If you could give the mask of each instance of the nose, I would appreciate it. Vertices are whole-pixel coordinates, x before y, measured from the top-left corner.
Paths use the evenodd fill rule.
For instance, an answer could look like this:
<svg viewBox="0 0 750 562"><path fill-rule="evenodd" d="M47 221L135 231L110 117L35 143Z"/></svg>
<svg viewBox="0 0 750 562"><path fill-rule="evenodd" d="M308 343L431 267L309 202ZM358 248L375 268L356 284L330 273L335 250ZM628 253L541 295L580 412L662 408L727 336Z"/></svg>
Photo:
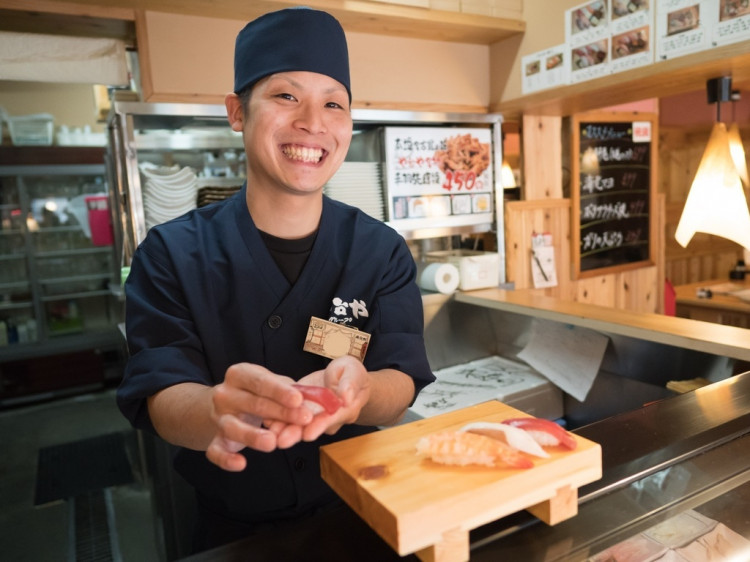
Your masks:
<svg viewBox="0 0 750 562"><path fill-rule="evenodd" d="M325 117L323 108L319 108L311 104L302 104L299 109L297 117L295 121L295 126L306 131L311 134L319 134L325 132L327 127L325 121Z"/></svg>

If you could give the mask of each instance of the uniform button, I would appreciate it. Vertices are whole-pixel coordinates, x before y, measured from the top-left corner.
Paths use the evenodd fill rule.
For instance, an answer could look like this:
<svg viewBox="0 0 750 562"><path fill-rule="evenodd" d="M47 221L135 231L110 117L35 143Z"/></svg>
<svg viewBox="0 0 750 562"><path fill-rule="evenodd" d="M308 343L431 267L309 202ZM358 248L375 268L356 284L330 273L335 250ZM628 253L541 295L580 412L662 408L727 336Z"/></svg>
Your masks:
<svg viewBox="0 0 750 562"><path fill-rule="evenodd" d="M273 329L276 329L282 326L282 319L280 316L276 315L271 315L273 316L270 316L267 322L268 326Z"/></svg>
<svg viewBox="0 0 750 562"><path fill-rule="evenodd" d="M295 459L294 464L294 466L295 470L300 471L304 470L306 463L304 459L300 457L300 458Z"/></svg>

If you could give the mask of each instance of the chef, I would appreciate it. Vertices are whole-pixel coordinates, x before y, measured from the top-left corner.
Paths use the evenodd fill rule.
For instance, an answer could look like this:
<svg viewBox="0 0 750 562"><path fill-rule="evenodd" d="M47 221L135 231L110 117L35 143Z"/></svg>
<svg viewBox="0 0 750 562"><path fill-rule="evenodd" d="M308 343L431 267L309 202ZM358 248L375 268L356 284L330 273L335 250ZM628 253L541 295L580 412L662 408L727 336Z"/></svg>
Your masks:
<svg viewBox="0 0 750 562"><path fill-rule="evenodd" d="M194 549L201 550L252 534L264 525L312 515L336 499L319 475L319 447L398 422L421 388L434 379L424 351L422 301L415 281L416 267L406 243L395 231L359 210L323 196L322 188L344 161L352 135L351 96L347 43L341 26L329 13L305 8L291 8L263 15L242 29L235 40L235 88L225 99L230 126L243 135L247 164L247 183L236 196L152 228L134 256L125 289L127 338L130 357L118 394L118 406L135 427L151 431L180 448L173 465L196 490L199 516ZM334 413L318 412L295 383L330 389L343 404Z"/></svg>

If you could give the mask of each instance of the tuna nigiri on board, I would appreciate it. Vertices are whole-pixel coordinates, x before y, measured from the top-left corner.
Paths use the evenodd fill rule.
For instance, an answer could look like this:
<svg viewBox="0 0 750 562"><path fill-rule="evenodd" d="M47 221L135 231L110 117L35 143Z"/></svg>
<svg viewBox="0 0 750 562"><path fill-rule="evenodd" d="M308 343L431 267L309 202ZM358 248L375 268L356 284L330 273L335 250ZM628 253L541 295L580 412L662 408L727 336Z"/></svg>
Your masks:
<svg viewBox="0 0 750 562"><path fill-rule="evenodd" d="M561 446L572 451L577 448L577 441L566 431L556 423L546 419L530 417L524 417L522 418L516 418L506 419L501 423L523 429L534 438L535 441L544 447L557 446Z"/></svg>
<svg viewBox="0 0 750 562"><path fill-rule="evenodd" d="M543 458L548 458L549 454L543 450L540 444L528 433L523 429L509 424L486 422L474 422L462 427L460 431L473 433L485 436L502 441L512 448L531 455Z"/></svg>
<svg viewBox="0 0 750 562"><path fill-rule="evenodd" d="M462 466L475 464L493 467L501 466L504 464L513 468L533 468L533 462L522 454L499 441L483 435L460 431L444 431L423 437L416 443L417 453L430 457L433 461L441 464Z"/></svg>

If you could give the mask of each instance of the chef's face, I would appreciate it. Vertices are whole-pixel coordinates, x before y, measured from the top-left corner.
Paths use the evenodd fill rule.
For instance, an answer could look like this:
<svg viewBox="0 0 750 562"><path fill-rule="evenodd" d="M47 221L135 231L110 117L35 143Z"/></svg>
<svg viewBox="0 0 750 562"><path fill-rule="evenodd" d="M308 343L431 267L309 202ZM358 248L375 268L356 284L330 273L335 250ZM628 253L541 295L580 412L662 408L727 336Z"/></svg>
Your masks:
<svg viewBox="0 0 750 562"><path fill-rule="evenodd" d="M252 188L280 189L301 194L319 191L339 168L348 150L352 134L352 123L348 93L342 84L326 75L303 71L273 74L259 81L253 88L245 109L237 97L231 104L228 97L227 106L232 130L243 132L248 164L248 185ZM239 111L233 104L240 105Z"/></svg>

